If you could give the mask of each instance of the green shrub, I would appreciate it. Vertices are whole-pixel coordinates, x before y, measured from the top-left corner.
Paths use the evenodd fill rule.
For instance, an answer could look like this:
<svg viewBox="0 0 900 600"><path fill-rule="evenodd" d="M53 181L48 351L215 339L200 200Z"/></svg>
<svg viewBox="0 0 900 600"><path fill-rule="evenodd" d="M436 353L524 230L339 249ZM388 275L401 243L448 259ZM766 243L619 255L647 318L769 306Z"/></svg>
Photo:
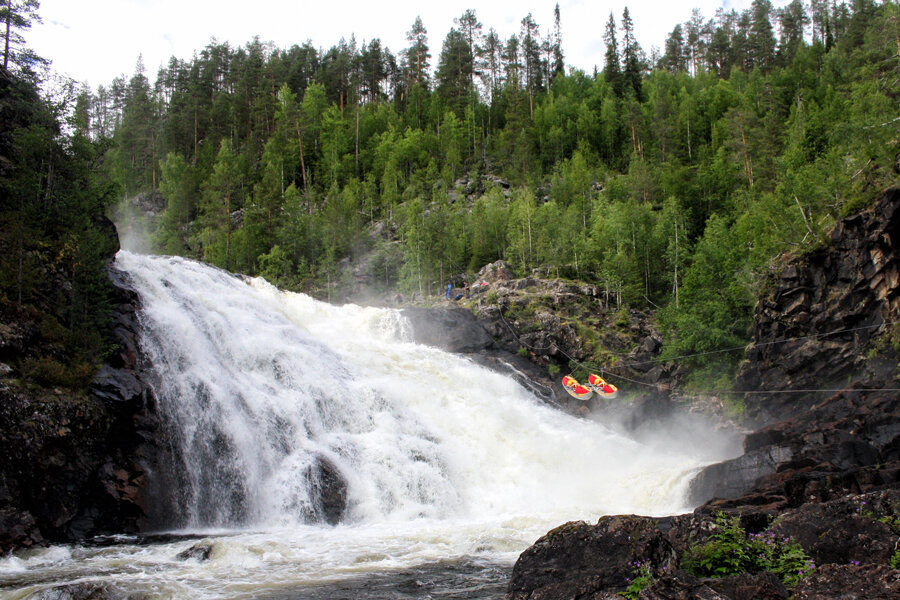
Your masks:
<svg viewBox="0 0 900 600"><path fill-rule="evenodd" d="M22 364L22 371L26 378L43 385L64 387L76 390L86 388L90 383L96 372L96 367L86 362L77 362L71 365L67 365L51 357L27 358Z"/></svg>
<svg viewBox="0 0 900 600"><path fill-rule="evenodd" d="M649 563L638 561L632 562L632 577L628 579L629 585L625 591L619 593L620 596L630 600L635 600L643 589L647 588L653 581L653 576Z"/></svg>
<svg viewBox="0 0 900 600"><path fill-rule="evenodd" d="M814 565L800 545L787 538L781 538L769 531L758 534L747 534L740 526L738 518L721 514L716 518L717 530L704 544L691 546L682 559L682 567L696 576L705 577L724 577L747 572L750 573L768 571L777 575L787 587L793 587L802 578L814 569Z"/></svg>
<svg viewBox="0 0 900 600"><path fill-rule="evenodd" d="M617 312L615 316L614 324L616 327L623 328L628 327L630 323L630 315L626 306L623 305Z"/></svg>

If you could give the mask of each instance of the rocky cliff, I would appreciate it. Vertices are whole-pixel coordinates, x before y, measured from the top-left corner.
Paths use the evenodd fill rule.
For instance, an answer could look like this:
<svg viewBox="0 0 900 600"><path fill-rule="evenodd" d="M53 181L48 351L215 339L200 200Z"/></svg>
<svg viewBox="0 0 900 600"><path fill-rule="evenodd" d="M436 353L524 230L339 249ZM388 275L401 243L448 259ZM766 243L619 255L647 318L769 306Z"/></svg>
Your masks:
<svg viewBox="0 0 900 600"><path fill-rule="evenodd" d="M713 539L721 545L722 523L715 515L735 515L745 535L797 542L816 565L814 572L801 580L791 592L795 598L900 598L900 572L888 566L900 562L900 403L897 344L900 270L900 189L889 190L870 211L839 221L822 248L787 261L758 302L752 342L738 379L739 389L746 391L747 421L759 428L745 437L743 456L705 469L693 482L694 502L703 503L693 514L661 519L630 516L603 517L597 524L573 523L550 532L519 557L509 586L508 599L614 598L632 585L639 564L646 586L638 598L788 598L790 592L770 573L747 573L721 578L701 578L680 570L689 551ZM727 572L730 555L717 558Z"/></svg>
<svg viewBox="0 0 900 600"><path fill-rule="evenodd" d="M60 350L48 337L48 315L7 302L0 303L0 552L41 543L83 540L89 536L136 531L144 516L145 479L142 460L152 451L156 425L148 408L150 400L140 379L136 341L135 300L126 290L109 287L112 310L109 333L114 351L89 388L38 381L23 371L28 364L56 365Z"/></svg>
<svg viewBox="0 0 900 600"><path fill-rule="evenodd" d="M746 399L748 418L760 425L808 409L824 399L828 391L807 393L803 390L838 390L859 382L870 388L894 387L900 344L900 254L896 251L900 240L900 188L889 190L871 210L844 219L836 224L823 247L805 255L796 257L773 277L767 291L757 304L752 331L752 342L737 380L737 389L754 391Z"/></svg>

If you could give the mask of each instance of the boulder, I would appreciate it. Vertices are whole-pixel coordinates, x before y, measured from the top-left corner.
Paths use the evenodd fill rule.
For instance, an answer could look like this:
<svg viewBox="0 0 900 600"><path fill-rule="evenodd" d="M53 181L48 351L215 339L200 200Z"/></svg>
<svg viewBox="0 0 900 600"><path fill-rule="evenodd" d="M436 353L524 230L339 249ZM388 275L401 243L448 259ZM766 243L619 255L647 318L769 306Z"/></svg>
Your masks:
<svg viewBox="0 0 900 600"><path fill-rule="evenodd" d="M759 573L746 573L720 578L706 578L702 580L706 585L730 600L786 600L791 595L775 574L767 572Z"/></svg>
<svg viewBox="0 0 900 600"><path fill-rule="evenodd" d="M181 560L195 560L202 562L209 560L211 554L213 549L213 544L209 541L202 541L193 545L187 549L180 552L176 555L176 559Z"/></svg>
<svg viewBox="0 0 900 600"><path fill-rule="evenodd" d="M585 522L570 522L550 531L520 555L513 569L507 592L507 600L567 600L573 598L599 598L601 593L613 593L625 590L639 563L649 567L654 574L675 569L677 558L665 534L659 527L656 519L634 516L606 516L593 526Z"/></svg>
<svg viewBox="0 0 900 600"><path fill-rule="evenodd" d="M321 513L321 517L328 524L335 525L340 522L346 511L348 495L346 481L334 464L326 459L319 457L316 462L317 476L314 480L317 482L315 491L317 495L318 503Z"/></svg>
<svg viewBox="0 0 900 600"><path fill-rule="evenodd" d="M464 353L478 352L493 346L493 339L470 311L460 308L406 308L401 312L411 324L413 338L415 342L436 347L449 352Z"/></svg>

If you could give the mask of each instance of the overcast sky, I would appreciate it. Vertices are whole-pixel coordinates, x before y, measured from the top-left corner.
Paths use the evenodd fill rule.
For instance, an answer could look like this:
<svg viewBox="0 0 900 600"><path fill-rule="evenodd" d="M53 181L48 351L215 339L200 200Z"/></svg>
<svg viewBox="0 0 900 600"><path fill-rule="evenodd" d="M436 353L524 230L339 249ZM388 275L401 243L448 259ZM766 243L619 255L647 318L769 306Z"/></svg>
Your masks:
<svg viewBox="0 0 900 600"><path fill-rule="evenodd" d="M504 40L519 31L521 19L530 13L544 35L553 27L555 0L474 1L440 0L433 2L392 1L262 0L41 0L39 13L43 21L25 33L27 44L43 57L51 60L54 70L91 86L106 85L117 75L133 75L138 55L142 55L148 79L155 81L157 71L172 55L187 61L213 39L241 47L255 36L285 49L308 40L318 49L327 49L353 34L359 43L378 37L395 55L407 46L406 35L418 14L428 31L428 41L434 67L444 38L456 19L468 8L473 8L486 33L492 26ZM600 0L560 0L562 44L566 64L590 72L595 65L602 68L604 49L602 33L611 11L619 24L624 6L628 6L639 42L648 55L652 46L662 47L671 28L690 19L692 8L698 8L707 20L713 17L718 6L741 9L750 6L750 0L634 0L609 2ZM785 0L775 0L776 7L785 4Z"/></svg>

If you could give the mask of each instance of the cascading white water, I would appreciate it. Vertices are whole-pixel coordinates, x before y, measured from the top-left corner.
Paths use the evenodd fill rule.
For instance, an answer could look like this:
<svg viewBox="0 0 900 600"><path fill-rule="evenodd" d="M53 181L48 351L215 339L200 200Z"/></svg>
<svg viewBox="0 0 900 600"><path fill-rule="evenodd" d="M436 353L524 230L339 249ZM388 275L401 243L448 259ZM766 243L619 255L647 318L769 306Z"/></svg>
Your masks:
<svg viewBox="0 0 900 600"><path fill-rule="evenodd" d="M209 266L178 258L135 255L124 251L117 256L118 268L128 272L141 298L142 346L156 373L155 393L169 428L175 461L166 480L179 482L158 518L169 517L166 527L193 531L219 529L211 561L190 565L172 558L188 541L137 550L123 544L105 558L121 567L98 567L100 552L72 548L52 565L87 578L94 568L116 574L118 584L140 591L140 578L121 562L154 573L156 592L165 597L248 597L265 589L273 590L437 561L476 556L505 565L546 530L564 521L624 512L657 515L685 511L684 492L691 473L712 458L642 445L592 421L574 418L544 405L511 379L453 355L410 342L402 316L395 310L327 305L303 295L281 292L261 279L245 280ZM322 524L320 465L324 460L346 483L347 510L337 528ZM49 555L38 553L34 558L0 560L0 575L29 571L28 559L42 565Z"/></svg>

